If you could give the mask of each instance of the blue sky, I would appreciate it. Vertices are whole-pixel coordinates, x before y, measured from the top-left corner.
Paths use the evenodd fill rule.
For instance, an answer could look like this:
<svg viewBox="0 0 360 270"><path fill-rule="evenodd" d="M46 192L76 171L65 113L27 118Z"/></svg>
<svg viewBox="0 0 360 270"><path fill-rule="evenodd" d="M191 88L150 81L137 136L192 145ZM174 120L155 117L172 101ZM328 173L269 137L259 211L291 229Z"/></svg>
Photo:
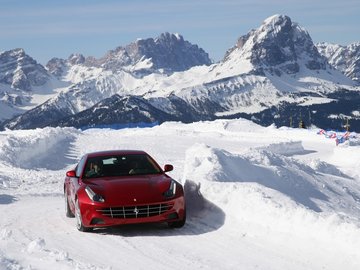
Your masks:
<svg viewBox="0 0 360 270"><path fill-rule="evenodd" d="M259 27L264 19L275 14L285 14L308 30L314 42L325 41L345 45L360 40L360 0L354 0L295 0L216 0L134 0L130 1L100 0L63 0L59 1L51 0L0 0L0 51L16 48L24 48L27 53L40 63L44 64L53 57L67 58L71 53L81 53L87 56L101 57L109 50L117 47L126 45L138 38L156 37L163 32L180 33L185 39L202 47L215 61L220 60L228 49L233 46L238 38L254 28Z"/></svg>

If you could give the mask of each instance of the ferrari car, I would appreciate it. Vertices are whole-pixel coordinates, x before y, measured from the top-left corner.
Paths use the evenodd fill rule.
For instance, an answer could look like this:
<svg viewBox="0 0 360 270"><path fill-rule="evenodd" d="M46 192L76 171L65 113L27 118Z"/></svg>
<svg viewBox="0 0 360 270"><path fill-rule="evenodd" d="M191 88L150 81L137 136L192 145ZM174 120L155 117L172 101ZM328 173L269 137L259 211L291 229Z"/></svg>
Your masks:
<svg viewBox="0 0 360 270"><path fill-rule="evenodd" d="M164 222L174 229L184 226L186 219L186 210L183 186L165 173L173 170L173 166L168 164L162 169L151 156L142 151L117 151L90 152L84 155L74 169L66 172L64 184L65 211L67 217L75 217L77 229L81 231L90 231L95 228L127 224Z"/></svg>

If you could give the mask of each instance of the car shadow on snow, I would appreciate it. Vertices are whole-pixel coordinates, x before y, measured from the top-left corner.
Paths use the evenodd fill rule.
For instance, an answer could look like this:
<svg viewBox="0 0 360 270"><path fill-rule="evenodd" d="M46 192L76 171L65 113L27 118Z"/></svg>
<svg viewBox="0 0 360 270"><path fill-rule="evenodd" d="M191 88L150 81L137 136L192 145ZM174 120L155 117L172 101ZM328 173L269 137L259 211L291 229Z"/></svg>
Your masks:
<svg viewBox="0 0 360 270"><path fill-rule="evenodd" d="M93 231L96 233L110 235L117 235L125 237L150 236L164 236L162 237L181 235L199 235L218 230L225 223L225 213L217 206L204 198L200 191L200 185L188 180L187 180L184 186L186 202L187 216L186 224L182 228L172 229L169 228L166 223L159 223L137 224L125 225L106 228L100 228Z"/></svg>
<svg viewBox="0 0 360 270"><path fill-rule="evenodd" d="M9 204L13 203L17 201L17 198L13 196L5 194L0 194L0 205L3 204Z"/></svg>

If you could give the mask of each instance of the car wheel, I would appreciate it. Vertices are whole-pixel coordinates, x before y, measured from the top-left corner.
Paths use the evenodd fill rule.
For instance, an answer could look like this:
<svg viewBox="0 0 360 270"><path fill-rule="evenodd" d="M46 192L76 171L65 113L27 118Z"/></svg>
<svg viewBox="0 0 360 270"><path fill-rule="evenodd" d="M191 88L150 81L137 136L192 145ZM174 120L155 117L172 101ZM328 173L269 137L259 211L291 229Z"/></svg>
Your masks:
<svg viewBox="0 0 360 270"><path fill-rule="evenodd" d="M168 222L168 226L171 228L180 228L184 226L186 222L186 210L184 213L184 218L182 220L173 222Z"/></svg>
<svg viewBox="0 0 360 270"><path fill-rule="evenodd" d="M75 212L76 222L76 226L79 231L86 232L92 231L92 228L86 227L83 225L82 220L79 204L78 199L76 199L75 204Z"/></svg>
<svg viewBox="0 0 360 270"><path fill-rule="evenodd" d="M74 217L74 215L71 210L69 206L68 198L67 193L65 190L64 195L65 207L65 211L66 217Z"/></svg>

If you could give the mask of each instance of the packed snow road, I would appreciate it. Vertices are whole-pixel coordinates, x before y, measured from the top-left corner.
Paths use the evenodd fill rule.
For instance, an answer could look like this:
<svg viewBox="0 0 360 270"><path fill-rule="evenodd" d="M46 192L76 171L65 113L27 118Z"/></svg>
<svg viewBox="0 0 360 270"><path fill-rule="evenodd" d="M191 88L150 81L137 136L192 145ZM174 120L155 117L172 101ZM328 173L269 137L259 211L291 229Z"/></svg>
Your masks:
<svg viewBox="0 0 360 270"><path fill-rule="evenodd" d="M358 249L360 242L360 147L357 140L336 147L334 141L317 135L315 130L277 129L273 127L264 128L244 120L232 120L189 124L167 123L154 128L113 130L96 129L84 131L68 128L50 128L25 131L6 131L0 133L0 269L218 269L360 269L360 255ZM148 224L99 229L91 233L81 233L75 229L75 219L65 218L62 186L66 170L73 168L79 157L86 152L110 149L138 149L145 150L163 165L169 162L176 168L170 175L185 185L188 213L188 221L182 229L170 229L164 224Z"/></svg>

